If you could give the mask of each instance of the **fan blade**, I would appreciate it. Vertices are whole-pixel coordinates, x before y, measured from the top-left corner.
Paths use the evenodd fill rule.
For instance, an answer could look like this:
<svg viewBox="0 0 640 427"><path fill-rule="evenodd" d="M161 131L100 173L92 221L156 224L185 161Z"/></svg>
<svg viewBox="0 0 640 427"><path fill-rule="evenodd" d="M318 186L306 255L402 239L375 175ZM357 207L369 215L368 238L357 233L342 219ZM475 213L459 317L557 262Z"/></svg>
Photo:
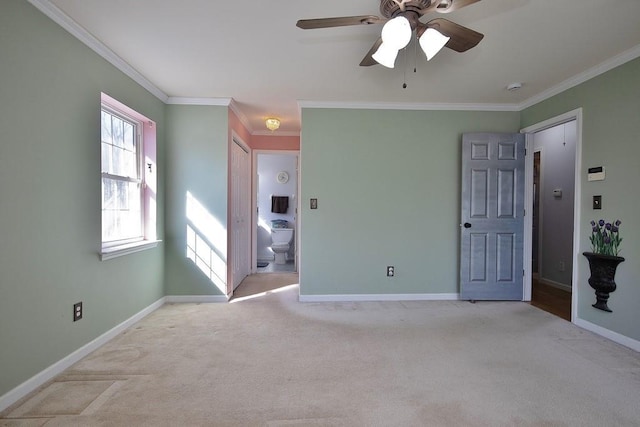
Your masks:
<svg viewBox="0 0 640 427"><path fill-rule="evenodd" d="M480 1L481 0L442 0L436 9L437 13L449 13L457 10Z"/></svg>
<svg viewBox="0 0 640 427"><path fill-rule="evenodd" d="M374 44L362 60L360 64L358 65L363 66L370 66L378 64L378 62L373 59L372 55L377 51L379 47L382 43L382 38L380 37Z"/></svg>
<svg viewBox="0 0 640 427"><path fill-rule="evenodd" d="M464 52L474 47L483 39L484 35L468 28L455 23L443 18L437 18L427 22L426 26L437 30L444 35L450 37L450 39L445 46L457 52Z"/></svg>
<svg viewBox="0 0 640 427"><path fill-rule="evenodd" d="M297 20L296 26L302 29L313 29L326 28L367 24L377 24L386 22L386 20L377 16L371 15L365 15L363 16L340 17L330 18L309 19Z"/></svg>

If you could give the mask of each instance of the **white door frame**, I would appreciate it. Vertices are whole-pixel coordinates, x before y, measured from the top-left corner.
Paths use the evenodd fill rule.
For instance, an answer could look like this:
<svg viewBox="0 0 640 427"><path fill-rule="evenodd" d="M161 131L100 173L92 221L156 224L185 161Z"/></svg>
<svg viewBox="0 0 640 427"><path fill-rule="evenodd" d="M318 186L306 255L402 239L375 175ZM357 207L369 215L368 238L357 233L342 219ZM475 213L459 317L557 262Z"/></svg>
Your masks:
<svg viewBox="0 0 640 427"><path fill-rule="evenodd" d="M258 211L257 201L258 185L258 154L272 154L295 155L297 159L296 166L296 196L295 207L296 211L295 216L296 220L294 236L295 240L295 267L297 272L299 267L299 260L298 256L299 252L300 242L299 238L300 234L300 214L301 210L300 201L300 150L280 150L254 149L252 152L252 166L251 171L252 175L251 208L252 211L251 216L251 273L257 273L257 239Z"/></svg>
<svg viewBox="0 0 640 427"><path fill-rule="evenodd" d="M538 250L536 255L538 260L538 272L542 272L542 239L543 219L544 221L543 214L544 210L543 203L544 203L543 198L542 188L544 188L544 163L542 162L544 147L531 147L532 163L535 161L535 153L540 153L540 172L539 185L540 199L538 205L538 231L537 229L538 237ZM531 221L533 221L534 210L535 208L532 202L531 213ZM531 143L533 146L533 136L531 139ZM535 198L535 195L531 196ZM533 195L533 188L532 193Z"/></svg>
<svg viewBox="0 0 640 427"><path fill-rule="evenodd" d="M579 262L578 258L580 245L581 189L582 151L582 107L522 129L520 133L526 133L526 144L527 154L525 158L525 210L526 208L523 258L524 262L524 280L523 285L524 301L531 301L532 268L531 270L532 249L533 185L533 134L552 127L575 120L576 124L575 176L574 181L575 192L574 197L574 207L572 281L572 297L571 320L574 324L577 318L578 287L578 268Z"/></svg>

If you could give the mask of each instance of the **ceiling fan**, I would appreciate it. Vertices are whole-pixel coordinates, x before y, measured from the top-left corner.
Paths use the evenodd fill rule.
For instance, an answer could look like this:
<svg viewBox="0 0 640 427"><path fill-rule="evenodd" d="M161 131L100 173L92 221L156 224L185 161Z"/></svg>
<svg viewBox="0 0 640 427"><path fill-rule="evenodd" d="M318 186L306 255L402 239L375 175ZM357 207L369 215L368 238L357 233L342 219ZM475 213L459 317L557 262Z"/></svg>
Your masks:
<svg viewBox="0 0 640 427"><path fill-rule="evenodd" d="M380 11L383 17L371 15L298 20L296 26L302 29L314 29L357 25L384 24L381 35L360 63L360 66L369 66L379 64L393 69L398 52L406 46L410 41L414 31L421 47L429 61L443 46L458 52L463 52L476 46L482 39L484 35L443 18L435 18L425 23L421 23L420 18L432 12L447 14L481 0L380 0Z"/></svg>

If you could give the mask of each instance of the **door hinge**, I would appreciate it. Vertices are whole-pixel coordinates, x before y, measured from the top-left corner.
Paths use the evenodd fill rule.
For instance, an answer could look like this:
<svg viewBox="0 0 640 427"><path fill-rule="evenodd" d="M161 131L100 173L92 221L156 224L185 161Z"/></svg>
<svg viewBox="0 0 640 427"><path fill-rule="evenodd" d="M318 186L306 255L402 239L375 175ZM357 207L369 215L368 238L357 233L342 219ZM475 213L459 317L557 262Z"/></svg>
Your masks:
<svg viewBox="0 0 640 427"><path fill-rule="evenodd" d="M525 271L523 268L523 278L525 275Z"/></svg>

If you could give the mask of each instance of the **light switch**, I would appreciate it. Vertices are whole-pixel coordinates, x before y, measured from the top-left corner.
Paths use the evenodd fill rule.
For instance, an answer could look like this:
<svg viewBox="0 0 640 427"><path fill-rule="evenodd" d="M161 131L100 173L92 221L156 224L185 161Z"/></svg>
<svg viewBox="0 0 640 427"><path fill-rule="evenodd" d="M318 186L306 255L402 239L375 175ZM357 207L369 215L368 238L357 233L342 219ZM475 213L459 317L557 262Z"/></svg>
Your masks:
<svg viewBox="0 0 640 427"><path fill-rule="evenodd" d="M310 209L317 209L317 198L311 198L310 201Z"/></svg>
<svg viewBox="0 0 640 427"><path fill-rule="evenodd" d="M598 210L602 209L602 196L600 195L597 195L593 196L593 208L594 210Z"/></svg>

